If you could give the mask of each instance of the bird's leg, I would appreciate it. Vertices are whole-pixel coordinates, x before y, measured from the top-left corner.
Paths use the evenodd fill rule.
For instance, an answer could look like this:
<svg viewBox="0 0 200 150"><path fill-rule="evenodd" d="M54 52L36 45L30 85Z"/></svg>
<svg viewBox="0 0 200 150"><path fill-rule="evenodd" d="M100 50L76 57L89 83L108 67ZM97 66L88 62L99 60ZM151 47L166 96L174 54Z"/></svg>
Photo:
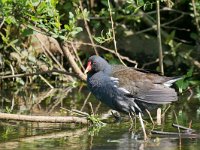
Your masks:
<svg viewBox="0 0 200 150"><path fill-rule="evenodd" d="M147 140L147 134L146 133L144 124L141 113L139 111L139 116L140 124L141 124L144 136L144 140Z"/></svg>
<svg viewBox="0 0 200 150"><path fill-rule="evenodd" d="M132 113L134 112L130 112L129 115L129 116L131 120L131 128L130 126L129 131L132 131L135 118L134 114Z"/></svg>
<svg viewBox="0 0 200 150"><path fill-rule="evenodd" d="M111 113L113 117L114 115L115 121L116 122L121 122L121 117L119 112L115 111L112 110Z"/></svg>

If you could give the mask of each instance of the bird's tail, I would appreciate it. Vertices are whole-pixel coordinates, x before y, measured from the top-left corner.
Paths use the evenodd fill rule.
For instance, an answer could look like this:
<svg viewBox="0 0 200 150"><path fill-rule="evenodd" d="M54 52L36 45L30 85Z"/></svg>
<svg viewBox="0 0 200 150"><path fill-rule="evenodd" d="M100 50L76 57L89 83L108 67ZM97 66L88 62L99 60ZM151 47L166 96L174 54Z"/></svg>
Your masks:
<svg viewBox="0 0 200 150"><path fill-rule="evenodd" d="M167 87L173 86L172 85L173 83L179 80L183 79L183 77L181 76L177 76L179 77L174 77L167 81L162 84Z"/></svg>

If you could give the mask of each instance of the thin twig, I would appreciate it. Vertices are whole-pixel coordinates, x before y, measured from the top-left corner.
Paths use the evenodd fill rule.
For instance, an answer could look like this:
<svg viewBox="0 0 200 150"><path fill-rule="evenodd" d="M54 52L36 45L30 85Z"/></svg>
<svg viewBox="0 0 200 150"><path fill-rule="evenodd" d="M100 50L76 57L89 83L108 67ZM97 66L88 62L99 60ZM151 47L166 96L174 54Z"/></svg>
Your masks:
<svg viewBox="0 0 200 150"><path fill-rule="evenodd" d="M1 29L4 23L5 19L3 16L3 19L0 25L0 29Z"/></svg>
<svg viewBox="0 0 200 150"><path fill-rule="evenodd" d="M143 17L151 15L153 15L157 12L155 11L157 10L143 13L141 13L128 15L124 16L119 16L122 17L127 17L131 18L136 17ZM181 11L179 10L174 9L167 7L163 7L165 8L160 9L160 12L166 12L167 11L177 13L186 15L190 15L190 13ZM88 18L91 20L102 20L109 19L109 17L95 17L97 16L94 17L92 16Z"/></svg>
<svg viewBox="0 0 200 150"><path fill-rule="evenodd" d="M59 97L55 99L58 99L52 103L50 104L52 105L49 105L46 111L48 114L52 114L51 113L55 108L57 106L62 102L65 97L67 97L68 93L72 90L72 87L67 87L67 89L65 89L63 94L59 94Z"/></svg>
<svg viewBox="0 0 200 150"><path fill-rule="evenodd" d="M75 113L80 116L84 117L88 117L90 115L88 113L84 112L74 109L71 110L61 107L60 108L67 111L71 113Z"/></svg>
<svg viewBox="0 0 200 150"><path fill-rule="evenodd" d="M101 105L101 104L100 100L99 102L95 109L94 113L96 114L98 111Z"/></svg>
<svg viewBox="0 0 200 150"><path fill-rule="evenodd" d="M86 76L81 70L75 61L70 51L69 50L67 43L65 43L61 46L60 46L64 54L67 58L71 66L74 71L79 77L81 79L85 81L86 80Z"/></svg>
<svg viewBox="0 0 200 150"><path fill-rule="evenodd" d="M94 115L94 111L92 105L92 103L90 102L88 103L91 111L91 115Z"/></svg>
<svg viewBox="0 0 200 150"><path fill-rule="evenodd" d="M95 44L93 45L91 43L77 42L76 43L83 45L90 46L96 46L94 47L100 48L113 54L117 56L117 55L113 49L110 49L100 45ZM118 56L119 54L121 59L125 60L130 63L134 64L136 66L139 64L137 62L132 60L128 57L120 55L119 53L118 52ZM70 43L74 43L75 42L68 41L66 42Z"/></svg>
<svg viewBox="0 0 200 150"><path fill-rule="evenodd" d="M156 0L156 6L157 10L156 8L157 12L157 38L158 42L159 56L159 61L160 71L163 76L164 74L163 59L163 53L162 46L161 37L160 22L160 0Z"/></svg>
<svg viewBox="0 0 200 150"><path fill-rule="evenodd" d="M195 130L184 126L178 125L180 124L174 124L173 122L172 126L177 128L191 132L194 132Z"/></svg>
<svg viewBox="0 0 200 150"><path fill-rule="evenodd" d="M163 117L161 118L163 118L168 110L171 106L170 104L164 111L161 116Z"/></svg>
<svg viewBox="0 0 200 150"><path fill-rule="evenodd" d="M200 27L199 22L198 15L196 7L195 0L192 0L192 3L194 15L196 26L199 33L200 31Z"/></svg>
<svg viewBox="0 0 200 150"><path fill-rule="evenodd" d="M200 68L200 62L189 56L188 57L188 58L196 67Z"/></svg>
<svg viewBox="0 0 200 150"><path fill-rule="evenodd" d="M178 121L178 119L175 111L173 110L177 124L179 124ZM178 128L179 138L181 138L181 136L180 132L181 134L180 130L180 126L176 126L178 127L177 130Z"/></svg>
<svg viewBox="0 0 200 150"><path fill-rule="evenodd" d="M82 13L85 26L87 32L90 40L93 46L93 48L95 52L96 55L98 55L98 52L95 46L94 45L94 41L92 37L92 35L90 31L89 26L84 14L84 8L83 10L82 0L79 0L79 2L80 8Z"/></svg>
<svg viewBox="0 0 200 150"><path fill-rule="evenodd" d="M192 119L189 123L189 127L191 130L192 124Z"/></svg>
<svg viewBox="0 0 200 150"><path fill-rule="evenodd" d="M39 77L52 89L55 88L43 77L40 73Z"/></svg>
<svg viewBox="0 0 200 150"><path fill-rule="evenodd" d="M15 74L15 72L13 67L12 64L9 64L10 70L11 68L12 76L16 75ZM13 80L14 80L14 79L13 78Z"/></svg>
<svg viewBox="0 0 200 150"><path fill-rule="evenodd" d="M172 20L171 20L168 22L161 24L160 25L161 27L165 27L166 29L166 26L174 22L179 20L180 19L184 17L184 14L181 14L180 16ZM136 35L147 32L153 30L157 29L157 26L155 25L151 25L153 26L148 28L134 33L134 35ZM172 27L171 26L171 28L172 28Z"/></svg>
<svg viewBox="0 0 200 150"><path fill-rule="evenodd" d="M84 101L84 102L80 110L81 112L83 110L91 94L91 92L89 92L89 93Z"/></svg>
<svg viewBox="0 0 200 150"><path fill-rule="evenodd" d="M187 98L188 101L193 97L194 93L191 87L188 87L188 92L189 90L190 94Z"/></svg>
<svg viewBox="0 0 200 150"><path fill-rule="evenodd" d="M176 19L171 20L168 22L161 24L162 28L164 26L166 26L170 24L175 22L184 17L184 14L179 15L181 16L174 18Z"/></svg>
<svg viewBox="0 0 200 150"><path fill-rule="evenodd" d="M108 0L108 4L110 16L112 30L113 38L115 52L121 63L126 66L126 65L121 58L118 52L117 48L116 39L115 35L114 24L112 16L112 12L110 4L110 0Z"/></svg>
<svg viewBox="0 0 200 150"><path fill-rule="evenodd" d="M84 72L85 70L85 69L83 65L79 56L78 55L76 48L75 48L73 43L71 43L71 45L76 57L77 58L80 65L83 70Z"/></svg>
<svg viewBox="0 0 200 150"><path fill-rule="evenodd" d="M58 70L53 69L53 70L44 71L40 72L32 73L28 73L16 74L12 75L0 76L0 79L14 78L18 77L22 77L31 76L45 74L52 73L56 72L54 73L64 74L72 76L79 78L78 74L74 73L70 73L66 71Z"/></svg>
<svg viewBox="0 0 200 150"><path fill-rule="evenodd" d="M155 61L153 61L146 63L143 64L142 69L149 65L155 64L155 63L159 62L159 61L158 57Z"/></svg>
<svg viewBox="0 0 200 150"><path fill-rule="evenodd" d="M60 68L61 69L65 71L65 69L58 61L50 51L48 48L46 48L45 44L44 44L37 34L35 36L39 41L41 45L41 47L45 53L46 51L50 56ZM59 49L59 48L58 47L58 49Z"/></svg>
<svg viewBox="0 0 200 150"><path fill-rule="evenodd" d="M150 111L149 113L148 109L145 109L145 110L148 114L153 125L155 124L152 117Z"/></svg>

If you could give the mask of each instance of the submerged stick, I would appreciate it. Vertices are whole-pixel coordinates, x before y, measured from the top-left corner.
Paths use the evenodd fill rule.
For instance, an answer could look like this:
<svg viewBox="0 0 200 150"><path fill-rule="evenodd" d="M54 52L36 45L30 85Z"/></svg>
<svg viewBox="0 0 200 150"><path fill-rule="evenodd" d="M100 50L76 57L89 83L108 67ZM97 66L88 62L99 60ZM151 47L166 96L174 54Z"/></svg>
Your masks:
<svg viewBox="0 0 200 150"><path fill-rule="evenodd" d="M180 132L181 133L177 132L168 132L160 131L152 130L151 132L152 134L165 135L178 136L182 135L181 136L181 137L184 136L188 137L192 137L196 138L200 136L200 135L192 133L182 132L184 133Z"/></svg>
<svg viewBox="0 0 200 150"><path fill-rule="evenodd" d="M172 126L180 129L192 132L196 131L195 130L181 125L177 124L174 124L173 122Z"/></svg>
<svg viewBox="0 0 200 150"><path fill-rule="evenodd" d="M87 119L82 117L66 116L31 116L27 115L13 114L4 113L0 113L0 119L7 120L25 121L34 122L38 122L55 123L75 123L88 124L88 123Z"/></svg>

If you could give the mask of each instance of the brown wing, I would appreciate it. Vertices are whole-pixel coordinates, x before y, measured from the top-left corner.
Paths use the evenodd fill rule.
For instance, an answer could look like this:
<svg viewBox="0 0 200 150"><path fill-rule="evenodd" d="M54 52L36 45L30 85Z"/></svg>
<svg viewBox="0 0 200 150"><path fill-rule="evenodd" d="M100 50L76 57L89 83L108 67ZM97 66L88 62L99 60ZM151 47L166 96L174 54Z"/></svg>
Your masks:
<svg viewBox="0 0 200 150"><path fill-rule="evenodd" d="M131 68L118 66L114 66L113 70L112 75L114 78L118 78L119 84L118 83L119 88L121 88L125 89L129 92L128 96L136 97L140 100L148 103L163 104L169 103L172 101L176 101L177 99L177 95L174 89L165 86L162 84L172 78L161 76L156 74L140 72Z"/></svg>

